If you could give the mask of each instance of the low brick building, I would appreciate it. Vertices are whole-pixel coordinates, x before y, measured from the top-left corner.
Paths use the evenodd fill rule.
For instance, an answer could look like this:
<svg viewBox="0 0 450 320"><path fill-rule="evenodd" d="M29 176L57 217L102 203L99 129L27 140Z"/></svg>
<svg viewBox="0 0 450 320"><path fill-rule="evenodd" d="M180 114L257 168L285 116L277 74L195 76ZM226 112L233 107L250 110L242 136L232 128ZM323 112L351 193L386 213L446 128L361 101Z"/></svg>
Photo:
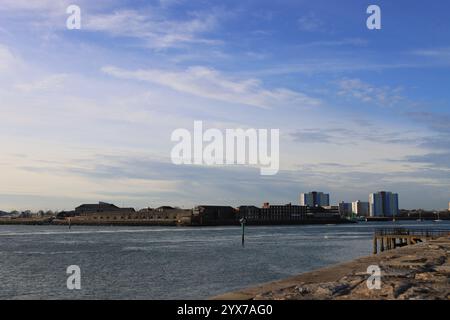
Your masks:
<svg viewBox="0 0 450 320"><path fill-rule="evenodd" d="M307 206L302 206L289 204L285 205L270 205L269 203L265 203L261 209L255 206L240 206L238 209L239 214L239 218L245 218L248 224L288 224L303 221L306 219L307 210Z"/></svg>
<svg viewBox="0 0 450 320"><path fill-rule="evenodd" d="M111 214L127 214L134 213L136 209L132 208L120 208L112 204L107 203L103 202L99 202L98 204L83 204L75 208L75 215L78 216L89 216L93 214L97 214L101 213L102 214L106 213Z"/></svg>
<svg viewBox="0 0 450 320"><path fill-rule="evenodd" d="M192 224L197 225L228 225L237 224L238 222L237 210L230 206L221 206L205 205L196 206L193 210Z"/></svg>

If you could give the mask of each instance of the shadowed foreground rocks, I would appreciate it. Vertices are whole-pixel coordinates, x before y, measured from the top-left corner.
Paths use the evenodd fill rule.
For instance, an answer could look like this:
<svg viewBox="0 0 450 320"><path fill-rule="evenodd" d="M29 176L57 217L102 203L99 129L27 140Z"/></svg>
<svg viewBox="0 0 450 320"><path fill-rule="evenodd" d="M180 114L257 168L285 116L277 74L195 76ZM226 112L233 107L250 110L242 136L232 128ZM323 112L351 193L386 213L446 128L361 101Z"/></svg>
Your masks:
<svg viewBox="0 0 450 320"><path fill-rule="evenodd" d="M349 262L307 273L287 279L215 297L212 299L265 300L358 300L364 299L375 300L402 300L409 299L432 300L450 300L450 263L449 259L450 247L450 237L446 237L416 245L404 247L377 255L362 258ZM377 265L381 270L381 284L380 289L369 289L367 283L370 276L367 272L367 268L371 265Z"/></svg>

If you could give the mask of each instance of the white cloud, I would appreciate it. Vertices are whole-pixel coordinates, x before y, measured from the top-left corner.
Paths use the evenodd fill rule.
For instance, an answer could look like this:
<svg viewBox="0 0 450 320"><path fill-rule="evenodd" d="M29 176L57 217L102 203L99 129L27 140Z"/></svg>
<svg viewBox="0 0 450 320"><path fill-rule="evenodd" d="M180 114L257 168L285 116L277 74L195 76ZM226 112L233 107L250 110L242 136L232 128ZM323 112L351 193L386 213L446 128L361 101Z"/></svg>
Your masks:
<svg viewBox="0 0 450 320"><path fill-rule="evenodd" d="M335 40L330 40L314 41L309 43L301 44L298 46L303 48L312 47L328 47L349 46L354 46L358 47L365 46L369 43L366 39L358 38L345 38L347 39Z"/></svg>
<svg viewBox="0 0 450 320"><path fill-rule="evenodd" d="M168 71L156 69L130 71L111 66L102 68L103 72L118 78L125 79L130 79L149 82L168 87L177 91L208 99L213 99L230 103L241 104L265 108L288 106L310 107L321 105L318 99L312 98L302 93L283 88L269 89L265 88L259 79L235 79L228 77L213 69L201 66L191 67L183 71Z"/></svg>
<svg viewBox="0 0 450 320"><path fill-rule="evenodd" d="M66 0L59 0L57 1L53 0L2 0L0 7L0 11L13 10L28 10L32 11L41 10L55 10L63 8L66 8L70 1Z"/></svg>
<svg viewBox="0 0 450 320"><path fill-rule="evenodd" d="M214 13L198 13L192 14L188 19L182 20L169 20L160 10L152 9L143 13L133 10L122 10L112 13L87 16L86 21L83 25L83 29L91 31L105 32L114 36L129 37L138 38L145 41L146 45L153 48L164 48L178 46L188 43L218 44L220 42L216 40L206 39L200 35L210 31L216 27L218 20L218 14Z"/></svg>
<svg viewBox="0 0 450 320"><path fill-rule="evenodd" d="M26 82L20 83L15 85L15 88L19 90L24 92L39 91L58 89L63 87L64 83L69 76L68 74L55 74L46 76L38 80L30 82Z"/></svg>
<svg viewBox="0 0 450 320"><path fill-rule="evenodd" d="M123 37L134 38L142 41L144 46L157 49L178 47L188 44L222 44L220 40L210 39L204 35L216 28L219 20L228 14L217 9L205 11L188 12L184 18L171 18L169 7L177 2L176 0L164 1L158 6L145 6L139 10L129 9L118 9L113 11L107 9L112 4L80 0L76 4L80 6L82 17L82 31L99 32L116 37ZM27 0L4 0L0 5L0 14L4 12L9 15L20 13L19 19L25 24L31 25L35 28L39 27L48 32L66 29L65 18L68 16L65 9L74 2L67 0L56 1L50 0L31 1Z"/></svg>
<svg viewBox="0 0 450 320"><path fill-rule="evenodd" d="M13 69L19 65L20 61L12 52L8 47L0 44L0 72L4 72Z"/></svg>
<svg viewBox="0 0 450 320"><path fill-rule="evenodd" d="M381 87L377 87L373 85L366 83L359 79L343 79L338 82L339 91L338 93L339 95L351 97L366 103L374 103L381 106L391 106L400 101L404 98L400 95L401 89L399 88L391 88L387 86Z"/></svg>
<svg viewBox="0 0 450 320"><path fill-rule="evenodd" d="M323 27L323 23L314 13L310 13L308 14L303 16L298 19L298 25L300 30L309 32L320 31Z"/></svg>
<svg viewBox="0 0 450 320"><path fill-rule="evenodd" d="M176 5L181 3L185 0L159 0L159 3L161 7L168 7Z"/></svg>
<svg viewBox="0 0 450 320"><path fill-rule="evenodd" d="M445 47L447 48L441 48L425 49L417 50L413 51L413 54L419 56L435 58L442 59L446 59L450 58L450 47Z"/></svg>

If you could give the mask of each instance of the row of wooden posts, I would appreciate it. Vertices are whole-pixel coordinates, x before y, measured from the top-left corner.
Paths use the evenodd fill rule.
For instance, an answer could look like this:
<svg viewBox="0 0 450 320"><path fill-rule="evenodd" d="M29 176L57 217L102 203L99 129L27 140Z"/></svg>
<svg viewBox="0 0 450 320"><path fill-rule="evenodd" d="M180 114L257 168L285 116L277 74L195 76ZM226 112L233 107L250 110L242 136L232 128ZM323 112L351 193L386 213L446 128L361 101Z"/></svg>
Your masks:
<svg viewBox="0 0 450 320"><path fill-rule="evenodd" d="M396 236L379 236L375 235L373 239L373 253L376 254L378 253L378 247L380 252L385 252L383 251L391 250L408 245L417 244L418 242L422 242L426 240L425 237L411 236L400 235Z"/></svg>

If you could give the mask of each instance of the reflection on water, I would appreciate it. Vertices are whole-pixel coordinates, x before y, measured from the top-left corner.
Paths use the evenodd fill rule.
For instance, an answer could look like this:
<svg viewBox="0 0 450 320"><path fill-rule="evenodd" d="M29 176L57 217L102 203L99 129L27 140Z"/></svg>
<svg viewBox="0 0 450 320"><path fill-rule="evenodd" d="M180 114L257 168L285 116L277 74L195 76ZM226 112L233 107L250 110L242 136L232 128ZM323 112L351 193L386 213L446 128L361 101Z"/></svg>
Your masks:
<svg viewBox="0 0 450 320"><path fill-rule="evenodd" d="M240 227L177 228L83 227L72 226L70 231L64 226L0 226L0 298L27 299L31 298L56 299L199 299L244 287L283 278L336 263L371 254L372 236L374 228L392 226L431 228L450 228L450 223L415 222L365 223L353 225L246 227L246 248L241 248ZM66 287L66 268L70 265L79 265L82 273L82 291L69 291Z"/></svg>

